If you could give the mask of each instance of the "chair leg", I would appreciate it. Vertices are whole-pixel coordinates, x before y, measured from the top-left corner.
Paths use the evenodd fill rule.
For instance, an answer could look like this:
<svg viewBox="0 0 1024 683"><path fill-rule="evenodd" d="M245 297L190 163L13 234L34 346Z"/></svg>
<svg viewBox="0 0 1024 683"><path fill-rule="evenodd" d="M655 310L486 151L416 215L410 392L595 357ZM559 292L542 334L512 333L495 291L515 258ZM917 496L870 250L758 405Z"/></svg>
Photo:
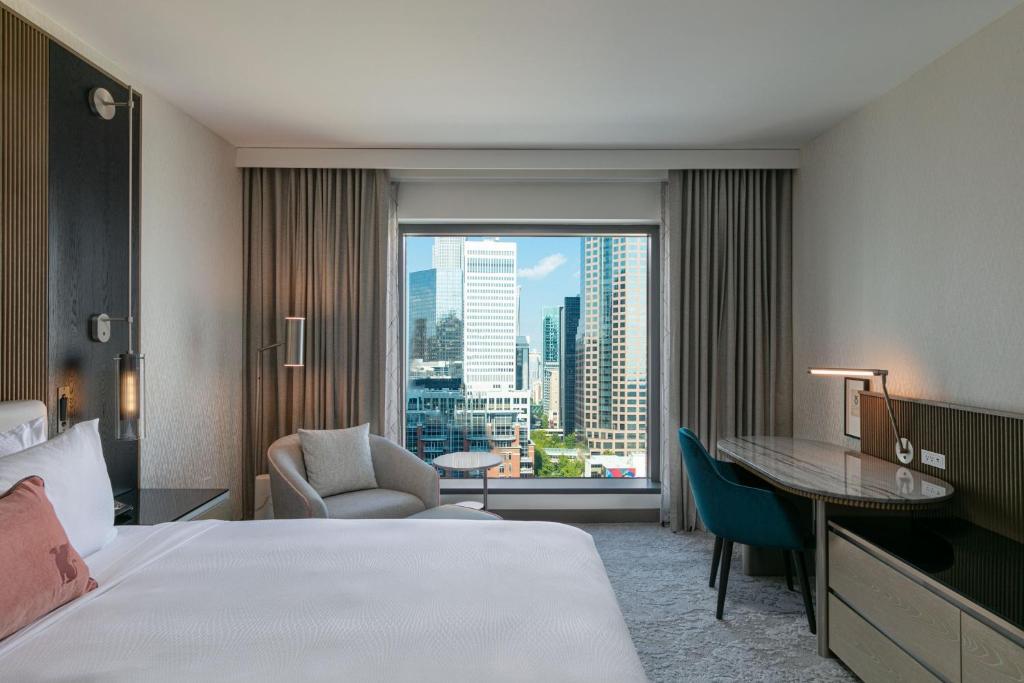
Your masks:
<svg viewBox="0 0 1024 683"><path fill-rule="evenodd" d="M715 538L713 555L709 583L709 587L714 588L716 577L719 567L723 541L721 537L716 536Z"/></svg>
<svg viewBox="0 0 1024 683"><path fill-rule="evenodd" d="M793 555L795 562L798 576L800 581L809 628L811 634L816 634L816 623L813 604L811 596L810 587L805 560L805 556L803 551L793 551Z"/></svg>
<svg viewBox="0 0 1024 683"><path fill-rule="evenodd" d="M723 544L722 555L720 560L721 564L717 603L716 618L720 620L723 618L724 602L727 588L733 548L733 541L729 540L725 540Z"/></svg>
<svg viewBox="0 0 1024 683"><path fill-rule="evenodd" d="M785 568L785 576L787 588L790 591L794 591L792 571L793 573L790 551L786 551L782 551Z"/></svg>

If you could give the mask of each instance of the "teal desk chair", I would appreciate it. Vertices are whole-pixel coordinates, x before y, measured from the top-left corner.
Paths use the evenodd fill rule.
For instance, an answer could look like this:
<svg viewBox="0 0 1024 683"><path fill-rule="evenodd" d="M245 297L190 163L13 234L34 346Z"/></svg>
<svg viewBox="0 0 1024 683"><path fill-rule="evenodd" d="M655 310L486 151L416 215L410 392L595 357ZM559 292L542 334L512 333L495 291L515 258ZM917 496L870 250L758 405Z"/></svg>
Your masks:
<svg viewBox="0 0 1024 683"><path fill-rule="evenodd" d="M710 584L714 588L716 570L720 569L716 618L722 619L734 543L782 550L786 559L787 583L791 590L790 557L795 564L801 586L810 632L817 633L804 552L813 548L813 539L802 531L796 510L771 490L744 485L735 466L712 458L694 433L688 429L680 428L679 439L684 463L697 508L706 528L716 536Z"/></svg>

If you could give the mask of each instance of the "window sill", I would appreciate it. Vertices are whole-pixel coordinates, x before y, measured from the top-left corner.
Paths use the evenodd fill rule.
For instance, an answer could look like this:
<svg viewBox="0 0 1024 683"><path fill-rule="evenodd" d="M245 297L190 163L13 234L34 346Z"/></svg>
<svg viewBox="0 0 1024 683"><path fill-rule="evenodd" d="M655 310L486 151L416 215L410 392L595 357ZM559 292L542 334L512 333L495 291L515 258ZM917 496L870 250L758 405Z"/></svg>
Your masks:
<svg viewBox="0 0 1024 683"><path fill-rule="evenodd" d="M574 479L550 478L504 479L493 478L488 480L488 496L498 496L505 494L615 494L657 494L661 492L660 484L649 479L578 478ZM459 494L482 494L482 479L441 479L440 487L442 495Z"/></svg>

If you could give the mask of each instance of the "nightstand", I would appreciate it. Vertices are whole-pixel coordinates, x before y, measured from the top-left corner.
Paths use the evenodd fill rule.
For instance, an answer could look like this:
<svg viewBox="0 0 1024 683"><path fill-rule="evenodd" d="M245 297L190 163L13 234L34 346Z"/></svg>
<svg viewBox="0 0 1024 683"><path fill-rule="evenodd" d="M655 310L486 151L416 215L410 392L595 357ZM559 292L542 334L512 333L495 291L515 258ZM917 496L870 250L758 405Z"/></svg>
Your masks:
<svg viewBox="0 0 1024 683"><path fill-rule="evenodd" d="M229 503L230 495L228 489L184 489L142 488L115 496L116 500L132 507L115 518L115 525L152 525L174 521L186 521L206 519L231 519L231 511Z"/></svg>

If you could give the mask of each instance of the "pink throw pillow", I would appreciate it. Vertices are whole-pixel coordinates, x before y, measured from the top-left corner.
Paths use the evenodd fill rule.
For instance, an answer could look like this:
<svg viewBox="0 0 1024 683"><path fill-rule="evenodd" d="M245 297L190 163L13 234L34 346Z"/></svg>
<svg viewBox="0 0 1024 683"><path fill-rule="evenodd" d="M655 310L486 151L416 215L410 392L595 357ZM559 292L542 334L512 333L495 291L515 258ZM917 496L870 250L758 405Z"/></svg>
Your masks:
<svg viewBox="0 0 1024 683"><path fill-rule="evenodd" d="M97 587L83 559L71 544L46 495L44 482L39 476L32 476L21 480L0 496L0 614L0 641L55 609Z"/></svg>

